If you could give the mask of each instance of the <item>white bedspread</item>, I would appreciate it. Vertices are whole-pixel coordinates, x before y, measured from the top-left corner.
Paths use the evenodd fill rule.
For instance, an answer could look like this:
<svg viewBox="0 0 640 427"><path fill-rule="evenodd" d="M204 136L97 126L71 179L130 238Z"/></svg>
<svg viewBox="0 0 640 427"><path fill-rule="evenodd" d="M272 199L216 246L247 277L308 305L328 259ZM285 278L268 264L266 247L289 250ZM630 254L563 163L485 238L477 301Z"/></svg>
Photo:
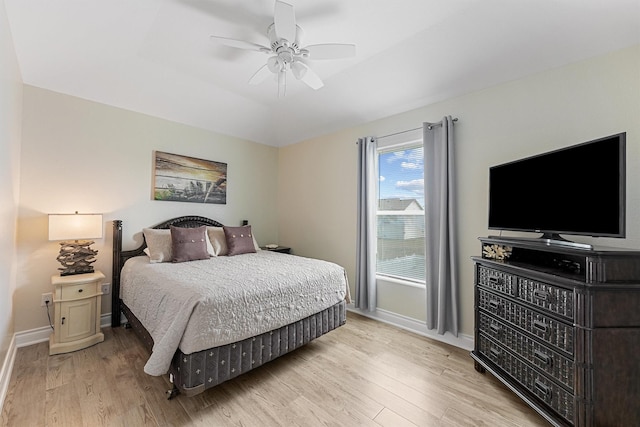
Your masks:
<svg viewBox="0 0 640 427"><path fill-rule="evenodd" d="M150 375L161 375L167 372L174 354L178 347L186 354L234 342L272 330L302 319L327 308L349 297L345 269L333 263L263 250L253 254L213 257L207 260L178 263L150 263L146 256L132 258L125 263L121 275L121 298L150 333L154 341L153 351L143 370Z"/></svg>

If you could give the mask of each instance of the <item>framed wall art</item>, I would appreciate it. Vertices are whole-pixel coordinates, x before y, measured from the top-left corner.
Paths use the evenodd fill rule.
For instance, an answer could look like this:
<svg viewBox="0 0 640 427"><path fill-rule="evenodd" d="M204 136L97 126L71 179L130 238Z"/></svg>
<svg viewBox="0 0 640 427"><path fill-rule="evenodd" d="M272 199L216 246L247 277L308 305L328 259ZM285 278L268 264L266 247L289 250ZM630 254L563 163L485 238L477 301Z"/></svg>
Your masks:
<svg viewBox="0 0 640 427"><path fill-rule="evenodd" d="M226 204L227 164L218 162L158 151L154 151L153 200L219 204Z"/></svg>

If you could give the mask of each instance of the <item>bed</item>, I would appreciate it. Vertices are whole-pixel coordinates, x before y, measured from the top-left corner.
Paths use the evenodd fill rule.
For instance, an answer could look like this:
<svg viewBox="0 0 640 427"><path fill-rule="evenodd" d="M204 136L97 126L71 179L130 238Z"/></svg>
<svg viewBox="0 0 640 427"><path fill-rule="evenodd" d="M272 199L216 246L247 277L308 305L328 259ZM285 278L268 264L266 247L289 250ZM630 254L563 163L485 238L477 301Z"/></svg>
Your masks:
<svg viewBox="0 0 640 427"><path fill-rule="evenodd" d="M349 290L344 269L334 263L258 249L233 256L213 256L186 262L161 262L154 258L155 233L166 234L169 229L176 240L177 233L191 233L206 227L208 252L212 251L223 225L215 220L198 216L184 216L169 220L145 230L143 244L132 250L122 250L122 220L115 220L113 224L112 327L120 326L122 314L151 354L143 370L150 375L168 375L173 387L168 393L169 399L178 393L192 396L258 367L307 343L345 324Z"/></svg>

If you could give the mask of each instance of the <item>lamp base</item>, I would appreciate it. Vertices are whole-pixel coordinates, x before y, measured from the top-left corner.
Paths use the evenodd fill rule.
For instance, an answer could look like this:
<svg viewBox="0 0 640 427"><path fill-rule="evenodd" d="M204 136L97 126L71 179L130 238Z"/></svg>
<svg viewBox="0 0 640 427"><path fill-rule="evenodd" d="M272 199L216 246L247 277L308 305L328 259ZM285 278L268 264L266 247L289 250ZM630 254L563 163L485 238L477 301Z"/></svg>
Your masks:
<svg viewBox="0 0 640 427"><path fill-rule="evenodd" d="M76 240L71 242L60 242L61 247L59 255L56 259L62 264L63 268L59 268L61 276L65 276L72 275L90 273L94 272L94 268L90 265L96 261L95 257L99 251L90 248L90 245L94 243L94 241L84 240L86 241L80 241Z"/></svg>
<svg viewBox="0 0 640 427"><path fill-rule="evenodd" d="M73 275L90 273L94 273L94 269L93 266L90 266L86 268L59 268L60 272L60 276L68 276Z"/></svg>

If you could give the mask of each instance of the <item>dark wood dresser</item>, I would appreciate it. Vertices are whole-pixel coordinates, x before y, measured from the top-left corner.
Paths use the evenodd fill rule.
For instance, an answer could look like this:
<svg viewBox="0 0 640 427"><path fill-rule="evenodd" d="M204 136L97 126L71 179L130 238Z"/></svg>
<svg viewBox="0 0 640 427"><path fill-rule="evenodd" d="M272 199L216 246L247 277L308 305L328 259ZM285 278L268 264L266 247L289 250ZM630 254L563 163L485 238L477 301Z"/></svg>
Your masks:
<svg viewBox="0 0 640 427"><path fill-rule="evenodd" d="M553 245L535 240L489 237L481 239L483 256L473 258L475 265L475 344L471 355L479 372L489 371L498 378L555 426L640 426L640 251L612 248L583 249Z"/></svg>

